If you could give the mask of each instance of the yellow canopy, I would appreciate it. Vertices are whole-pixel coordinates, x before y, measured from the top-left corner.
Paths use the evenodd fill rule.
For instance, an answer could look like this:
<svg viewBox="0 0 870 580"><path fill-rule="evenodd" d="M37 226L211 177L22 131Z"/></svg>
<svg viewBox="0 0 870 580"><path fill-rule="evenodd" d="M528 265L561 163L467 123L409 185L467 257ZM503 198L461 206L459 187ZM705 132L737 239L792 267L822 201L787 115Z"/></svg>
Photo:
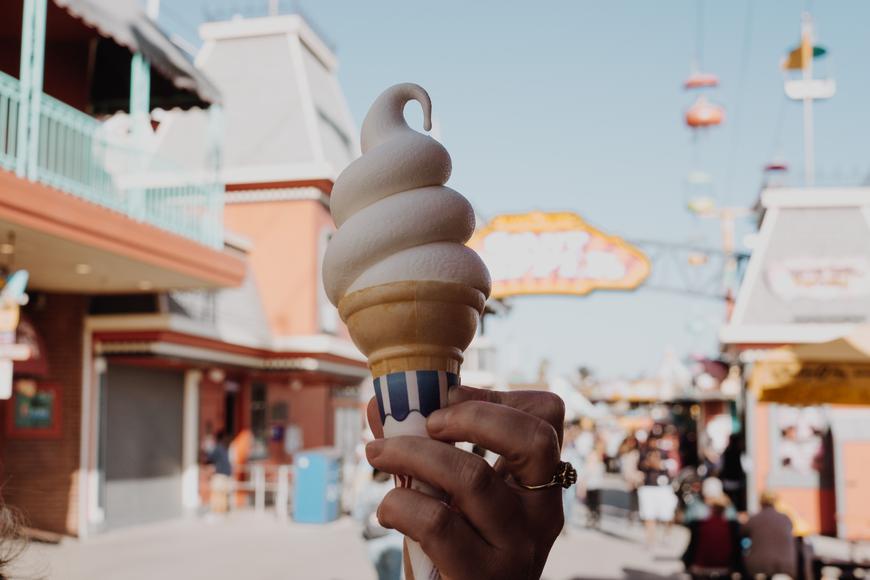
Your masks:
<svg viewBox="0 0 870 580"><path fill-rule="evenodd" d="M865 326L848 336L824 343L794 345L773 350L762 360L755 364L749 379L749 388L757 394L760 401L799 405L836 404L859 405L870 405L870 326Z"/></svg>

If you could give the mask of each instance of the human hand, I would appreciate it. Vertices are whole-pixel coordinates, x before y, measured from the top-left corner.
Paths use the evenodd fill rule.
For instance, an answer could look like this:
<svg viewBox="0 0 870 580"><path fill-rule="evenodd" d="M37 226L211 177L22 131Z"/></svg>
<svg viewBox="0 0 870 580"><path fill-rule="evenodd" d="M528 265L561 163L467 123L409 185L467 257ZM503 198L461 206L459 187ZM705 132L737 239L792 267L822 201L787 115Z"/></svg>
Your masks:
<svg viewBox="0 0 870 580"><path fill-rule="evenodd" d="M502 392L456 387L449 394L450 406L432 413L427 420L427 430L431 438L403 436L384 439L376 404L373 399L368 406L369 422L377 439L366 446L368 461L382 471L411 476L444 490L450 498L449 504L411 489L399 488L390 491L376 512L381 525L396 529L419 543L446 580L517 579L539 579L551 547L564 524L560 487L528 491L517 484L536 485L550 482L559 464L565 405L560 398L548 392L534 391ZM500 458L493 468L481 457L456 448L453 442L468 441L499 454Z"/></svg>

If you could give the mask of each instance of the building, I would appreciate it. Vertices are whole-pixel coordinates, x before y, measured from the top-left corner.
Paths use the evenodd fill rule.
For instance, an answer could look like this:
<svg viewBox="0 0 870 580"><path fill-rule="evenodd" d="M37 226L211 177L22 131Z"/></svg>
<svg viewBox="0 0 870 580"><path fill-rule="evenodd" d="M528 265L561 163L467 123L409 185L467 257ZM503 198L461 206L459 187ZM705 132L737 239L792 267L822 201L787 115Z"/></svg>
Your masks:
<svg viewBox="0 0 870 580"><path fill-rule="evenodd" d="M174 165L153 147L163 133L157 109L196 108L213 120L222 98L219 91L150 20L133 0L97 3L84 0L12 0L5 4L0 26L0 259L4 276L23 270L30 272L29 300L9 341L27 346L29 358L14 362L11 398L0 402L0 467L5 501L23 511L32 527L80 537L108 522L121 524L149 517L168 517L181 513L183 481L196 461L195 371L151 368L135 373L100 354L99 318L109 311L167 309L166 292L178 289L215 289L242 285L247 267L246 246L224 239L223 188L216 167L221 144L213 132L207 142L208 170L195 172Z"/></svg>
<svg viewBox="0 0 870 580"><path fill-rule="evenodd" d="M746 439L754 468L749 475L750 507L764 488L775 489L804 533L821 533L851 539L870 539L870 506L866 458L870 452L870 388L863 374L870 362L870 342L867 338L870 319L870 227L867 220L870 192L867 188L765 189L760 200L764 211L758 242L736 300L732 320L721 331L720 340L746 364L749 381L746 412Z"/></svg>
<svg viewBox="0 0 870 580"><path fill-rule="evenodd" d="M335 75L337 61L331 50L298 13L205 23L200 30L204 43L195 64L216 85L222 94L221 120L224 143L219 181L225 184L224 219L236 245L245 248L248 260L243 282L238 288L174 291L152 296L150 303L123 301L90 318L96 349L110 392L116 384L141 383L147 390L170 380L186 385L191 420L198 426L185 435L186 452L195 457L205 441L222 431L252 439L248 465L264 466L270 479L276 476L275 466L289 463L298 449L329 446L351 455L358 443L363 424L359 385L368 375L365 360L353 344L321 287L320 263L334 226L327 206L334 179L358 153L357 134ZM168 111L162 118L163 131L155 143L155 150L180 162L186 170L196 175L207 169L210 119L206 111ZM188 510L196 509L208 492L210 466L185 464L182 504ZM112 431L112 408L107 413L109 437ZM241 472L240 481L249 478L251 473ZM137 514L139 521L151 514Z"/></svg>

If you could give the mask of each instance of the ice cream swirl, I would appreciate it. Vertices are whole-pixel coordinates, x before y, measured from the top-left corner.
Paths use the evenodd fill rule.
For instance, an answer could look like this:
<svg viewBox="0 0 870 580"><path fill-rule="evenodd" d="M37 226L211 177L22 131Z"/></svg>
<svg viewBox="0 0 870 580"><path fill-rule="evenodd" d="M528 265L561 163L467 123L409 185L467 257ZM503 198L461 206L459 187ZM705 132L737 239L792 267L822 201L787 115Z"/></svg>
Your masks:
<svg viewBox="0 0 870 580"><path fill-rule="evenodd" d="M488 296L490 288L489 273L478 255L464 244L474 232L475 222L472 207L462 195L444 185L451 174L451 159L445 148L435 140L410 128L404 118L404 105L411 100L419 101L423 109L425 130L431 130L431 101L426 91L416 84L406 83L390 87L376 99L363 122L361 133L362 156L350 164L336 180L331 196L330 209L338 229L330 241L323 263L323 279L326 292L331 302L337 305L343 296L358 290L387 283L414 280L454 282L476 288Z"/></svg>

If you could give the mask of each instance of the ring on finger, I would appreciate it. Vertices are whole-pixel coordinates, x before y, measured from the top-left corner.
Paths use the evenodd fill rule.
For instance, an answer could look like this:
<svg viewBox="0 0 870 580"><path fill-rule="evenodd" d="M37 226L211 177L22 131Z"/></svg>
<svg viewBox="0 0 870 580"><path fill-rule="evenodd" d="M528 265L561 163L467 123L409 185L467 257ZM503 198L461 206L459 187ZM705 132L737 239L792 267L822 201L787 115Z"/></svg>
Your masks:
<svg viewBox="0 0 870 580"><path fill-rule="evenodd" d="M557 467L555 474L550 481L543 484L535 485L527 485L517 481L517 485L529 490L538 490L553 487L560 487L567 489L576 483L577 479L577 473L574 467L569 462L561 461Z"/></svg>

